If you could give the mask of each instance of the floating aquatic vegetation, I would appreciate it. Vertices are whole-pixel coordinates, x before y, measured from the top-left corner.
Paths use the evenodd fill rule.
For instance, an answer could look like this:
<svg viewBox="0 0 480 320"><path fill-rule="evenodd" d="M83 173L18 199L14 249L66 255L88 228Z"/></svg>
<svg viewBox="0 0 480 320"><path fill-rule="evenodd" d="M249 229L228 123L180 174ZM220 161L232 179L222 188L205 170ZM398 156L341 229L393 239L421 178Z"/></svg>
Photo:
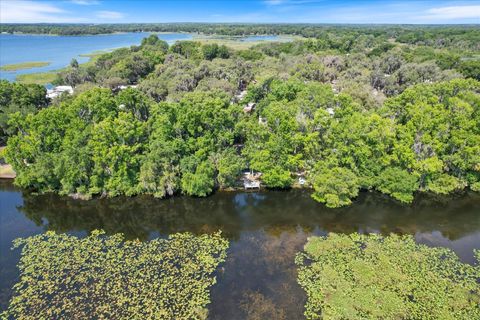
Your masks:
<svg viewBox="0 0 480 320"><path fill-rule="evenodd" d="M21 274L18 282L14 287L15 293L4 316L16 319L204 319L207 314L206 306L210 301L209 289L216 281L213 273L217 267L225 259L228 241L222 238L220 233L197 236L187 233L171 235L168 239L156 239L148 242L132 241L125 241L121 234L106 236L103 231L94 231L90 236L83 238L50 232L15 241L14 248L23 247L19 266Z"/></svg>
<svg viewBox="0 0 480 320"><path fill-rule="evenodd" d="M415 243L413 236L389 236L352 234L348 235L331 234L327 237L311 237L305 246L305 252L299 253L295 259L298 266L298 281L307 293L305 316L309 319L464 319L480 319L480 268L478 264L474 266L462 263L451 250L444 248L433 248ZM480 253L475 251L476 258L480 258Z"/></svg>

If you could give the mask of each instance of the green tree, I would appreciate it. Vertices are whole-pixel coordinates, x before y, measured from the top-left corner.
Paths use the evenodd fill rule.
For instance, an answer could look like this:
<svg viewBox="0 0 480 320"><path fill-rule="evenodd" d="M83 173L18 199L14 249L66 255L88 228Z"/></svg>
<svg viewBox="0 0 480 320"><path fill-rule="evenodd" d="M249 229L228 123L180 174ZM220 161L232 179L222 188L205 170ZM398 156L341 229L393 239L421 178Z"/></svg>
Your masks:
<svg viewBox="0 0 480 320"><path fill-rule="evenodd" d="M429 189L428 184L432 184L432 191L441 190L434 186L434 181L439 177L450 186L443 189L442 193L447 190L453 190L469 181L474 184L476 180L471 180L476 174L480 160L480 133L478 124L480 117L478 108L480 97L475 91L478 86L478 82L471 80L457 80L429 85L421 85L410 88L400 95L386 102L382 112L384 116L394 116L396 124L396 138L393 148L393 158L396 163L420 177L420 188ZM449 178L442 174L448 174L453 178Z"/></svg>
<svg viewBox="0 0 480 320"><path fill-rule="evenodd" d="M15 127L10 125L9 124L9 120L14 113L19 112L24 117L30 113L35 113L42 108L47 107L46 91L44 87L37 85L27 85L15 83L11 83L5 80L0 80L0 145L5 144L8 137L16 133Z"/></svg>
<svg viewBox="0 0 480 320"><path fill-rule="evenodd" d="M130 113L120 112L116 118L107 118L93 127L91 139L88 144L92 154L92 160L94 164L91 180L91 192L94 194L105 193L111 196L115 196L120 194L133 195L139 193L138 183L141 160L145 140L146 136L144 123L139 121Z"/></svg>
<svg viewBox="0 0 480 320"><path fill-rule="evenodd" d="M153 34L148 37L144 38L141 43L141 47L152 46L156 47L162 51L163 53L167 53L169 47L168 43L160 39L159 39L158 35L154 34Z"/></svg>
<svg viewBox="0 0 480 320"><path fill-rule="evenodd" d="M196 59L201 58L201 48L200 50L201 45L199 42L191 41L177 41L177 42L169 48L171 52L179 54L188 59Z"/></svg>
<svg viewBox="0 0 480 320"><path fill-rule="evenodd" d="M79 66L79 64L77 60L73 58L70 63L70 67L74 69L77 69Z"/></svg>
<svg viewBox="0 0 480 320"><path fill-rule="evenodd" d="M214 43L212 44L206 44L202 46L202 51L204 59L208 60L212 60L218 56L219 47L218 44Z"/></svg>
<svg viewBox="0 0 480 320"><path fill-rule="evenodd" d="M472 78L480 81L480 60L467 60L460 63L459 70L465 77Z"/></svg>
<svg viewBox="0 0 480 320"><path fill-rule="evenodd" d="M403 202L409 203L413 201L413 194L418 188L418 178L407 171L399 168L394 167L390 167L381 171L378 177L378 180L376 184L376 188L380 191L386 194L390 194L394 198Z"/></svg>
<svg viewBox="0 0 480 320"><path fill-rule="evenodd" d="M181 182L182 190L185 194L193 196L204 197L208 195L213 191L214 183L214 179L215 169L212 163L208 161L204 161L196 165L194 169L187 170L189 169L184 170L182 175Z"/></svg>
<svg viewBox="0 0 480 320"><path fill-rule="evenodd" d="M453 176L446 174L443 173L429 176L426 183L426 190L428 190L438 194L447 194L457 190L464 189L465 185L461 180Z"/></svg>
<svg viewBox="0 0 480 320"><path fill-rule="evenodd" d="M220 188L234 187L238 177L242 171L246 166L245 160L241 156L237 154L236 150L232 148L228 148L219 153L217 156L213 156L216 158L216 168L218 172L217 177L218 184Z"/></svg>
<svg viewBox="0 0 480 320"><path fill-rule="evenodd" d="M349 169L340 167L333 167L333 168L321 166L316 171L312 178L312 182L314 190L312 198L319 202L325 203L327 207L335 208L351 204L351 198L358 196L359 184L357 176Z"/></svg>

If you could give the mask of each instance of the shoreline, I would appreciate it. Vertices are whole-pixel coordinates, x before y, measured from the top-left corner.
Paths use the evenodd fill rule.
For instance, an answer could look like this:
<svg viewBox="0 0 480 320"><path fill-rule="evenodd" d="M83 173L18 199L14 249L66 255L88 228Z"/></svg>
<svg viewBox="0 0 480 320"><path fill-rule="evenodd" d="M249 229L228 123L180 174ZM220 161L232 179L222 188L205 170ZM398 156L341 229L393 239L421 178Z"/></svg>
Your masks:
<svg viewBox="0 0 480 320"><path fill-rule="evenodd" d="M55 191L39 192L27 188L15 186L14 181L15 177L11 178L4 178L0 177L0 182L4 181L21 190L27 191L34 196L40 196L49 195L76 201L87 202L98 200L109 200L117 198L122 198L126 200L131 200L140 197L148 197L159 201L177 198L186 197L194 199L206 199L222 193L230 194L235 193L242 194L246 193L251 194L261 194L271 192L313 192L312 186L302 186L294 183L290 188L282 189L271 189L263 186L257 189L246 189L243 187L231 187L220 189L216 189L211 193L204 197L189 196L178 192L173 195L160 198L150 193L142 193L128 196L123 194L114 196L109 196L105 194L88 195L79 193L61 194ZM330 209L343 209L351 207L362 194L376 193L385 198L400 206L407 207L414 207L418 199L425 197L434 198L440 201L445 201L470 194L480 194L480 193L467 187L448 194L437 194L427 191L419 191L415 192L414 199L411 203L405 203L398 200L389 195L374 189L360 189L358 195L352 200L352 204ZM326 207L324 203L318 202L311 198L312 202Z"/></svg>
<svg viewBox="0 0 480 320"><path fill-rule="evenodd" d="M149 34L200 34L199 32L195 32L173 31L127 31L123 32L117 31L118 32L102 33L96 33L74 34L60 34L40 33L36 33L14 32L10 33L8 32L0 33L1 35L30 36L41 36L62 37L60 36L69 37L95 36L121 35L122 34L142 34L140 33Z"/></svg>
<svg viewBox="0 0 480 320"><path fill-rule="evenodd" d="M9 64L5 64L0 66L0 70L6 72L14 72L18 71L44 67L48 66L52 63L48 61L26 61L28 62L24 62Z"/></svg>
<svg viewBox="0 0 480 320"><path fill-rule="evenodd" d="M114 34L133 34L137 33L154 34L184 34L191 35L191 39L177 40L178 41L197 41L203 43L214 43L223 44L235 50L247 49L252 46L263 43L276 42L290 42L305 39L304 37L295 35L281 34L250 34L231 36L220 34L208 34L197 32L143 32L119 32L104 34L80 35L71 35L72 37L83 36L111 35ZM68 67L41 72L34 72L21 74L17 75L12 82L16 82L25 84L29 84L33 83L45 86L49 85L55 78L57 74L68 68ZM95 57L126 47L120 46L97 50L87 53L82 53L77 56L84 58L88 58L88 60L80 65L84 65L92 62ZM247 37L253 37L256 36L273 36L277 39L256 40L250 41L241 41ZM44 35L55 36L61 36L63 35L13 33L14 35L29 35L40 36ZM16 72L16 70L4 72ZM19 69L22 70L29 70L27 69ZM12 33L7 33L11 35Z"/></svg>

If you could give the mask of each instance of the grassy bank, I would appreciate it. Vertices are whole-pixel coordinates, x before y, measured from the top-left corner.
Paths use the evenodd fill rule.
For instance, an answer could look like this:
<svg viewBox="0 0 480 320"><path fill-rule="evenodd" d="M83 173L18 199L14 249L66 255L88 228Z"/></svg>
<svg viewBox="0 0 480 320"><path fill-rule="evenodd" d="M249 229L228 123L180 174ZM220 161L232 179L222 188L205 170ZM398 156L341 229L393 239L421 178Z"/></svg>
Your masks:
<svg viewBox="0 0 480 320"><path fill-rule="evenodd" d="M44 85L50 83L55 80L57 72L45 72L43 73L35 73L19 75L16 77L15 81L20 83L27 84L35 84Z"/></svg>
<svg viewBox="0 0 480 320"><path fill-rule="evenodd" d="M218 35L210 35L198 34L193 36L193 39L191 40L200 42L204 44L216 43L220 45L226 45L226 46L236 50L245 50L250 48L255 45L263 43L280 42L287 42L291 41L305 39L299 36L281 35L274 40L268 40L246 41L240 41L245 37L241 37Z"/></svg>
<svg viewBox="0 0 480 320"><path fill-rule="evenodd" d="M46 72L41 72L33 73L18 75L15 80L16 82L24 84L34 84L45 85L53 82L57 78L57 74L68 69L68 67L64 68ZM83 66L87 66L94 63L97 58L107 52L100 51L96 51L89 54L83 54L79 56L85 57L89 57L91 59L87 62L80 64Z"/></svg>
<svg viewBox="0 0 480 320"><path fill-rule="evenodd" d="M50 65L50 62L25 62L23 63L9 64L0 67L0 70L5 71L16 71L21 70L34 68L38 67L42 67Z"/></svg>

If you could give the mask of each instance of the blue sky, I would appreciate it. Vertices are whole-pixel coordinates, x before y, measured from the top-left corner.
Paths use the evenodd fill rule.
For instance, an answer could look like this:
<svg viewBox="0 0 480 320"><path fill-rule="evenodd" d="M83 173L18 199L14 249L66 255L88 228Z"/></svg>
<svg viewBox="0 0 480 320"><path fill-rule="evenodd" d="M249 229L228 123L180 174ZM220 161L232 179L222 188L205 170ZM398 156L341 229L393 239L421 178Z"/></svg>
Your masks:
<svg viewBox="0 0 480 320"><path fill-rule="evenodd" d="M76 23L117 23L140 22L205 22L286 23L375 23L452 24L471 23L480 24L480 0L458 1L427 0L423 1L406 0L402 1L374 0L341 1L319 0L266 0L208 1L131 0L59 0L55 1L37 0L0 0L0 22L5 23L21 22L26 23L36 23L40 22L59 23L67 22Z"/></svg>

